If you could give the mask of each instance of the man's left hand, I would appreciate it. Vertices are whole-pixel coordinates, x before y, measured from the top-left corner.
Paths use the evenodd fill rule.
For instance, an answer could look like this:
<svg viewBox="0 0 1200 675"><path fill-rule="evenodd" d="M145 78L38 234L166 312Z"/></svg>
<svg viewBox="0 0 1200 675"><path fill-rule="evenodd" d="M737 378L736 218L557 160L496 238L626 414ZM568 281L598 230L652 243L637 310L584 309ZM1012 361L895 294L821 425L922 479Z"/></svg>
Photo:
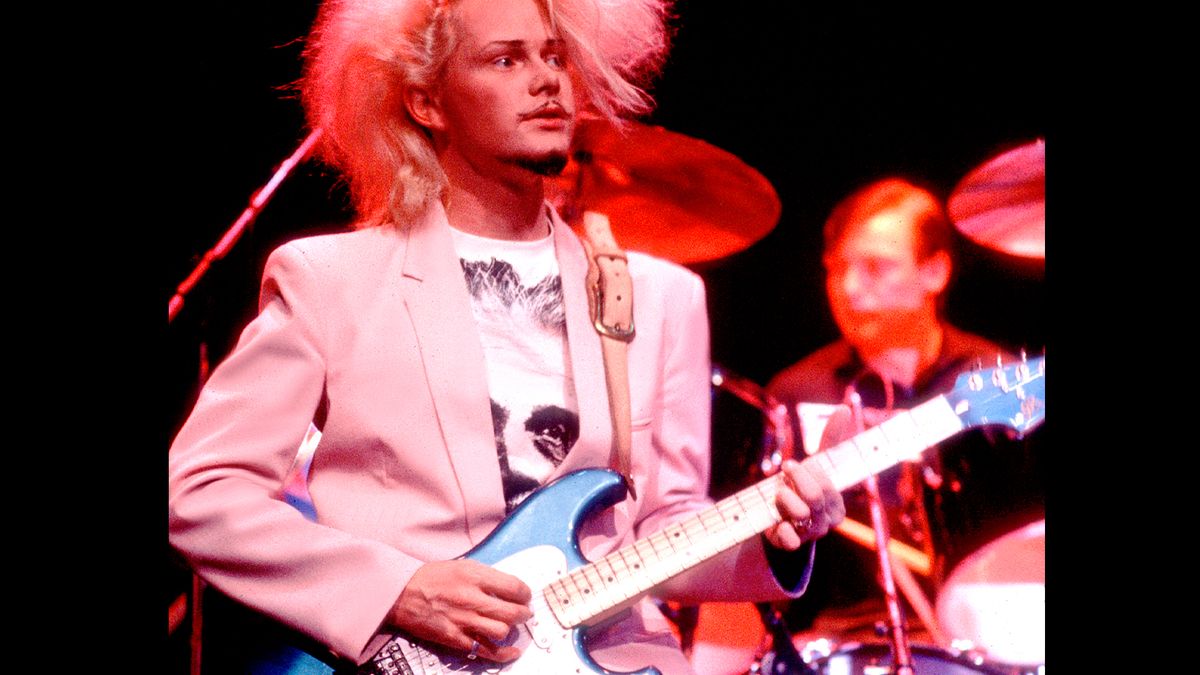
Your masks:
<svg viewBox="0 0 1200 675"><path fill-rule="evenodd" d="M789 551L798 549L803 542L821 537L843 520L846 512L842 496L825 474L812 463L803 464L793 459L784 460L781 470L781 481L776 498L777 507L782 517L782 521L764 533L768 541L775 547Z"/></svg>

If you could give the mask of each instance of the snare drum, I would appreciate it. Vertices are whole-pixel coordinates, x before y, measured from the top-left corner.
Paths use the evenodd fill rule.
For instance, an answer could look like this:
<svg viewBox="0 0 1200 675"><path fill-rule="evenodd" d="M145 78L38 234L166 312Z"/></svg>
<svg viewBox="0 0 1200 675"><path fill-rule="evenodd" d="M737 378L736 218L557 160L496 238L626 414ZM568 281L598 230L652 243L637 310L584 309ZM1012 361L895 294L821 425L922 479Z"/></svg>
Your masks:
<svg viewBox="0 0 1200 675"><path fill-rule="evenodd" d="M889 644L848 643L829 655L815 660L810 664L813 675L890 675L893 660ZM910 645L914 674L919 675L1007 675L1005 671L993 669L978 659L971 659L965 656L957 656L949 652L933 647L921 645Z"/></svg>

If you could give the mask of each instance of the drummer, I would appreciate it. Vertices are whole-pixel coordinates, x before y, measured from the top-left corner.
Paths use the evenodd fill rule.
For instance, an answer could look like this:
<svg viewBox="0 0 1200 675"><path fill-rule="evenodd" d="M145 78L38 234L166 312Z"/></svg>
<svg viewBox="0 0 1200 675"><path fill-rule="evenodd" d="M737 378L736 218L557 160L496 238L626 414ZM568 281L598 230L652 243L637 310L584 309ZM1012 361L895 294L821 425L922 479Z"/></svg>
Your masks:
<svg viewBox="0 0 1200 675"><path fill-rule="evenodd" d="M842 404L850 386L862 396L866 426L877 424L893 410L906 409L953 388L958 375L980 364L986 366L1017 357L994 342L951 325L944 316L945 300L954 276L956 235L937 196L906 177L887 177L857 189L835 206L824 224L824 262L827 299L841 337L779 372L768 384L767 395L788 407L794 440L814 435L800 423L797 404ZM923 593L933 595L950 567L972 550L1041 513L1042 483L1028 441L1012 442L1001 432L984 429L961 434L924 453L920 463L903 463L878 476L892 537L926 554L932 562L925 574L915 575ZM854 631L862 628L869 638L873 625L887 618L876 553L840 536L822 542L824 563L815 566L808 594L792 604L787 617L792 630L832 628L839 639L864 639ZM846 493L847 518L871 525L866 491L858 487ZM825 428L822 449L852 434L854 429L837 429Z"/></svg>

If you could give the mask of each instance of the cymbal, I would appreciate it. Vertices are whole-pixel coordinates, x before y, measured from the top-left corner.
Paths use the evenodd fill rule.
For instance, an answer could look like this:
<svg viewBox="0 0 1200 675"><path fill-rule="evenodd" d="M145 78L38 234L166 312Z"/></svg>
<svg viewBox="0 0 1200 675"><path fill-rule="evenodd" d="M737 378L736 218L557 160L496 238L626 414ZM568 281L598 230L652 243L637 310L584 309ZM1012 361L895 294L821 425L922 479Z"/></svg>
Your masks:
<svg viewBox="0 0 1200 675"><path fill-rule="evenodd" d="M576 133L571 159L561 175L547 181L548 197L567 221L574 225L586 210L607 214L615 239L622 248L644 252L683 264L711 261L744 250L770 232L777 223L782 206L772 184L736 156L703 141L656 126L630 122L623 131L602 120L583 119Z"/></svg>
<svg viewBox="0 0 1200 675"><path fill-rule="evenodd" d="M972 171L960 181L951 194L947 206L948 214L955 227L969 239L987 248L1018 257L1045 260L1045 142L1039 139L992 158Z"/></svg>

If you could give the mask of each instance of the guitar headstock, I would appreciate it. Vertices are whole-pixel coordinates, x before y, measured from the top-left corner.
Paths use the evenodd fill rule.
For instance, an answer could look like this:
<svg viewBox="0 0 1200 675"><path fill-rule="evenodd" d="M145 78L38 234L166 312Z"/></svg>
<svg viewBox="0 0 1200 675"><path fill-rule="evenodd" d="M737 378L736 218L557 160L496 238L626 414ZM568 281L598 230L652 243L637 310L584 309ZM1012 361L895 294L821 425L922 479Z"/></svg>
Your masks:
<svg viewBox="0 0 1200 675"><path fill-rule="evenodd" d="M959 375L952 391L945 396L966 427L1000 425L1012 428L1021 436L1041 424L1045 417L1045 356L1039 356L1011 364L980 368Z"/></svg>

